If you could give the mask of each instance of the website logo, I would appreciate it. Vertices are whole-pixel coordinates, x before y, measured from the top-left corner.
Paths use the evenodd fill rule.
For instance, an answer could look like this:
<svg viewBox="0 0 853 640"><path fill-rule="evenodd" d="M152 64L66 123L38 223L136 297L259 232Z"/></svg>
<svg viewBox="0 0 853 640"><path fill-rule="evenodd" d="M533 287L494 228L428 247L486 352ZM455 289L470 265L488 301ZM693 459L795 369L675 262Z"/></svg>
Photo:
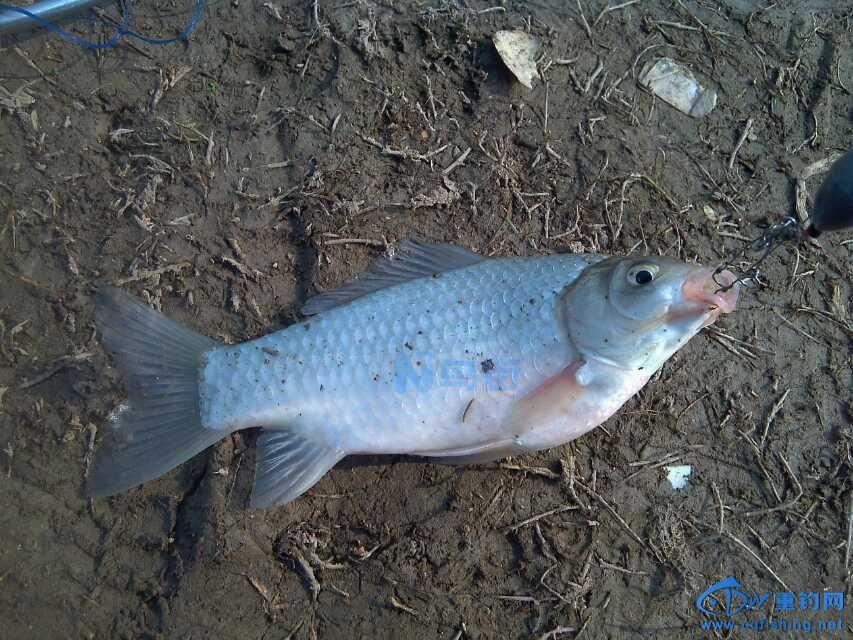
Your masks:
<svg viewBox="0 0 853 640"><path fill-rule="evenodd" d="M744 632L769 632L773 634L790 631L808 634L814 632L844 632L845 627L843 619L838 615L843 611L845 603L845 593L827 590L815 591L755 591L745 588L734 576L728 576L705 589L696 599L695 604L699 612L706 616L698 625L701 630L718 632L738 630Z"/></svg>
<svg viewBox="0 0 853 640"><path fill-rule="evenodd" d="M734 577L730 576L708 587L698 598L695 604L700 611L710 616L730 617L742 612L760 608L770 596L769 592L758 593L743 589L741 584Z"/></svg>
<svg viewBox="0 0 853 640"><path fill-rule="evenodd" d="M404 394L413 391L417 393L426 393L436 388L457 388L472 392L478 391L495 392L512 392L518 388L523 363L519 359L477 358L467 359L439 359L429 352L412 352L397 357L394 367L394 388L397 393Z"/></svg>

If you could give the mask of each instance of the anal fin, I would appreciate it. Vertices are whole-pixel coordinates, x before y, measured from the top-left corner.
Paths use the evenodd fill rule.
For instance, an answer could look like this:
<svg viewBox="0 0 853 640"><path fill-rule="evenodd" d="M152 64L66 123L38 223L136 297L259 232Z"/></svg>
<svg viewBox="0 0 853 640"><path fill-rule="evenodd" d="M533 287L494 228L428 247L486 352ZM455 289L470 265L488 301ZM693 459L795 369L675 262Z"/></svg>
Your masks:
<svg viewBox="0 0 853 640"><path fill-rule="evenodd" d="M429 456L432 462L443 464L462 465L470 465L487 463L514 456L529 453L528 450L512 441L503 441L490 446L486 446L475 452L469 453L450 453L446 455L433 455Z"/></svg>
<svg viewBox="0 0 853 640"><path fill-rule="evenodd" d="M250 503L252 507L270 507L287 503L297 498L319 481L346 453L317 442L294 430L272 430L264 429L257 442L257 453L255 479Z"/></svg>

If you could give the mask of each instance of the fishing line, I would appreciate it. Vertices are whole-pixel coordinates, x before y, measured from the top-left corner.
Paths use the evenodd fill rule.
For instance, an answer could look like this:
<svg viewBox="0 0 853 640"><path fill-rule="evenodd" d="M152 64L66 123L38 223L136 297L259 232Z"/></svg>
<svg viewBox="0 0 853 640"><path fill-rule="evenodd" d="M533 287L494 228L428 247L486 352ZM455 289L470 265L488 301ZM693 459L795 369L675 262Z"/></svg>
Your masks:
<svg viewBox="0 0 853 640"><path fill-rule="evenodd" d="M719 287L717 293L727 291L739 284L748 286L752 283L760 283L760 266L768 257L784 244L799 237L802 233L801 225L795 217L788 216L781 222L770 226L759 236L748 243L747 247L734 257L729 259L716 268L713 274L714 281ZM741 274L733 281L729 283L722 282L718 277L726 270ZM751 253L757 253L758 257L754 259L745 267L739 266L740 262L747 258Z"/></svg>
<svg viewBox="0 0 853 640"><path fill-rule="evenodd" d="M121 22L116 28L113 34L107 41L99 43L89 41L60 27L56 24L22 7L0 4L0 11L7 11L16 13L26 16L40 26L73 44L89 50L102 50L117 47L125 37L134 38L147 44L156 45L167 45L181 41L186 42L200 20L204 3L204 0L196 0L193 12L185 28L175 37L162 39L149 37L134 31L130 29L131 8L129 0L117 0L121 10Z"/></svg>
<svg viewBox="0 0 853 640"><path fill-rule="evenodd" d="M853 228L853 150L849 150L834 162L816 195L808 225L801 224L798 219L792 216L785 217L782 221L767 228L762 235L749 242L745 249L733 258L727 260L716 269L713 275L714 282L720 287L716 293L728 291L737 284L748 285L752 282L759 283L760 266L774 251L787 242L815 238L828 231L838 231ZM720 276L725 269L742 274L730 283L722 282ZM737 266L735 262L744 260L750 253L758 253L757 257L745 267Z"/></svg>

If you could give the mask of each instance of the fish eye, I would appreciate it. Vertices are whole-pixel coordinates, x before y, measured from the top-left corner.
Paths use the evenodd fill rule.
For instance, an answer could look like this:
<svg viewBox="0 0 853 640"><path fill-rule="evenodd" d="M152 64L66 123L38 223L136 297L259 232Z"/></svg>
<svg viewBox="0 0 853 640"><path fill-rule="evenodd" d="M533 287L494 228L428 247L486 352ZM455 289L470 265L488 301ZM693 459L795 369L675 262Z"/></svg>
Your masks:
<svg viewBox="0 0 853 640"><path fill-rule="evenodd" d="M627 275L628 282L633 285L643 286L653 281L659 269L654 265L650 264L642 264L630 269Z"/></svg>
<svg viewBox="0 0 853 640"><path fill-rule="evenodd" d="M635 276L635 280L638 284L643 285L648 283L652 281L654 276L650 271L646 270L639 270Z"/></svg>

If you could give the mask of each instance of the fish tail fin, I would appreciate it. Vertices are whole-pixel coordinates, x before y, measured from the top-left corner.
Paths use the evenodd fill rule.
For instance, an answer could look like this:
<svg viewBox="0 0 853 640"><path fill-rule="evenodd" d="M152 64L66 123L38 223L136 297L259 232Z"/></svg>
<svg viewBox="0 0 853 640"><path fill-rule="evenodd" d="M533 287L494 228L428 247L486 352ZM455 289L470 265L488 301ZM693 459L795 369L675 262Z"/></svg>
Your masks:
<svg viewBox="0 0 853 640"><path fill-rule="evenodd" d="M114 357L117 366L124 378L128 394L128 404L114 411L103 433L97 455L88 478L87 493L91 496L104 496L114 494L163 475L222 438L225 433L202 427L200 415L199 388L203 354L216 346L216 342L179 325L121 290L113 287L100 287L96 295L96 321L105 347Z"/></svg>

